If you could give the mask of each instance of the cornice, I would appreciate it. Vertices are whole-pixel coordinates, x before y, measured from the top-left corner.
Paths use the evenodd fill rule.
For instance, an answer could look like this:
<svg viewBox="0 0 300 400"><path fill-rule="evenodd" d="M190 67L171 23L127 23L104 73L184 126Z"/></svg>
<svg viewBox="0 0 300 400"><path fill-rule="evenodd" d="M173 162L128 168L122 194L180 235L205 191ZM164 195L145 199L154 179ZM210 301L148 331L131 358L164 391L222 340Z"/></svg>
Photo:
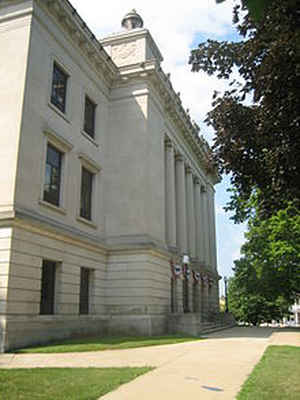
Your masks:
<svg viewBox="0 0 300 400"><path fill-rule="evenodd" d="M7 9L4 15L0 15L0 22L3 23L12 20L21 19L32 15L33 11L33 7L32 0L27 2L28 3L24 4L24 0L23 1L19 0L9 0L11 1L6 0L1 2L1 8L7 8Z"/></svg>
<svg viewBox="0 0 300 400"><path fill-rule="evenodd" d="M74 44L78 46L88 59L95 67L109 87L118 75L118 68L114 63L103 47L88 27L68 0L35 0L35 1L41 9L52 16L63 30L67 33L68 37Z"/></svg>

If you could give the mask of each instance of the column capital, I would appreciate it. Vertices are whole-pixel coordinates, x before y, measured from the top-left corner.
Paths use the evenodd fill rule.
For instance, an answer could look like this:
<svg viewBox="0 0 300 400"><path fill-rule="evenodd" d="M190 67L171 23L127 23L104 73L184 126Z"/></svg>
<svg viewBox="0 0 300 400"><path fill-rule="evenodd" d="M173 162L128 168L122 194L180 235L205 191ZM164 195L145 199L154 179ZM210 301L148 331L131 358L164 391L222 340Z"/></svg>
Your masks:
<svg viewBox="0 0 300 400"><path fill-rule="evenodd" d="M185 160L182 154L178 153L176 153L175 158L176 161L180 162L184 162Z"/></svg>
<svg viewBox="0 0 300 400"><path fill-rule="evenodd" d="M200 183L200 179L196 176L193 177L194 183L194 184L199 185L200 185L201 181Z"/></svg>
<svg viewBox="0 0 300 400"><path fill-rule="evenodd" d="M202 184L201 185L201 193L206 193L207 192L207 188L206 185Z"/></svg>
<svg viewBox="0 0 300 400"><path fill-rule="evenodd" d="M172 141L170 140L172 139L166 138L165 139L165 146L167 149L171 149L174 148L174 145Z"/></svg>
<svg viewBox="0 0 300 400"><path fill-rule="evenodd" d="M189 164L186 163L185 166L185 170L187 174L192 174L192 169Z"/></svg>

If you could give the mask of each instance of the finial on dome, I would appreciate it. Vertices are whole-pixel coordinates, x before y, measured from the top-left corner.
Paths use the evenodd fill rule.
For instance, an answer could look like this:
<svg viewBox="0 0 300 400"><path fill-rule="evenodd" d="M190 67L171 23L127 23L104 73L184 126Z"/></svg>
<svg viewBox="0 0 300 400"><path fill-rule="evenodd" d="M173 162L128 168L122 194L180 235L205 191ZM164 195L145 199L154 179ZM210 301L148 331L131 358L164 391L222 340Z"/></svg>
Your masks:
<svg viewBox="0 0 300 400"><path fill-rule="evenodd" d="M143 27L143 20L139 14L137 13L135 9L133 9L133 10L126 14L122 20L121 24L125 29L130 30Z"/></svg>

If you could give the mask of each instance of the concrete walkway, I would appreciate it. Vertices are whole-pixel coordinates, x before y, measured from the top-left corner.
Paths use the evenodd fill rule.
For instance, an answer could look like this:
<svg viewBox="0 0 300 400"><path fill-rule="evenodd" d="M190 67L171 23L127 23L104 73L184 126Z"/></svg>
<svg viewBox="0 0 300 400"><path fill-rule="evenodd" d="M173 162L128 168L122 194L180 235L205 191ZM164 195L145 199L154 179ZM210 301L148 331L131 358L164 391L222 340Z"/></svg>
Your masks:
<svg viewBox="0 0 300 400"><path fill-rule="evenodd" d="M208 335L207 340L178 344L135 349L98 352L55 354L5 354L0 356L0 368L61 367L100 367L143 366L148 365L158 367L153 371L140 377L101 398L101 400L181 400L185 398L189 400L222 399L233 400L245 380L261 357L266 347L271 344L279 344L300 345L300 332L282 330L266 328L233 328Z"/></svg>

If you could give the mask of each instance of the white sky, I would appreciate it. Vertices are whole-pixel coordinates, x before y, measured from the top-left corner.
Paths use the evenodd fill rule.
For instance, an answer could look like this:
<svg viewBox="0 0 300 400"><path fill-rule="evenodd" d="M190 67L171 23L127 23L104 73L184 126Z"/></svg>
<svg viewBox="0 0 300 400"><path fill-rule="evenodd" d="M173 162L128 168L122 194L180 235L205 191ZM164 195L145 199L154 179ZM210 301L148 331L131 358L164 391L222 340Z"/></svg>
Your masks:
<svg viewBox="0 0 300 400"><path fill-rule="evenodd" d="M211 108L211 101L214 90L222 91L226 87L226 83L202 73L192 73L188 64L190 49L208 38L220 40L232 40L236 39L236 33L232 26L232 11L235 0L229 0L217 5L214 0L157 1L135 0L112 0L108 1L90 0L71 0L72 4L98 38L104 37L112 33L121 31L121 20L125 14L135 8L144 20L144 27L149 29L164 58L162 66L166 73L170 72L173 86L176 92L180 91L184 107L190 109L191 118L197 121L201 127L201 132L210 143L214 134L203 123L206 114ZM242 243L245 226L236 226L229 220L229 216L223 211L222 207L227 201L226 187L228 187L228 179L224 179L222 183L216 186L217 193L216 199L218 261L220 275L230 275L233 264L233 260L239 257L239 250Z"/></svg>

